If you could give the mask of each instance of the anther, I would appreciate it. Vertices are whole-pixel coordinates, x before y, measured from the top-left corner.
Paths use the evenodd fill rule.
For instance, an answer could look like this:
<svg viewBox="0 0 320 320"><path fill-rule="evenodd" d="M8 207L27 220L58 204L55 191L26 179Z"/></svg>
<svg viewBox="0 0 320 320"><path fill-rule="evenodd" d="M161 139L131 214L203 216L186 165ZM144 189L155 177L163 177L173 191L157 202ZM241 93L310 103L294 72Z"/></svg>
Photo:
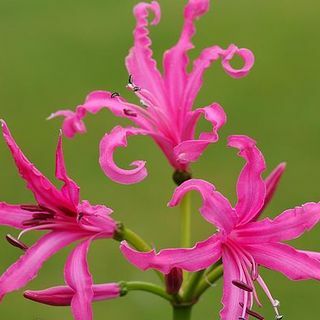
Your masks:
<svg viewBox="0 0 320 320"><path fill-rule="evenodd" d="M6 240L13 246L25 251L28 249L28 246L24 244L24 243L17 239L12 236L13 235L7 234L6 236Z"/></svg>
<svg viewBox="0 0 320 320"><path fill-rule="evenodd" d="M124 109L123 111L125 115L132 117L137 117L137 113L136 113L129 109Z"/></svg>
<svg viewBox="0 0 320 320"><path fill-rule="evenodd" d="M128 83L132 85L133 85L133 76L130 74L129 76Z"/></svg>
<svg viewBox="0 0 320 320"><path fill-rule="evenodd" d="M135 92L141 91L141 88L137 86L134 86L133 89L134 93Z"/></svg>
<svg viewBox="0 0 320 320"><path fill-rule="evenodd" d="M117 92L113 92L111 95L111 98L114 98L119 96L121 95Z"/></svg>
<svg viewBox="0 0 320 320"><path fill-rule="evenodd" d="M248 308L246 308L246 313L251 316L259 320L264 320L264 317L256 312L255 312L252 310ZM244 304L243 303L239 303L242 308L244 307Z"/></svg>
<svg viewBox="0 0 320 320"><path fill-rule="evenodd" d="M272 304L274 306L272 307L278 308L276 307L280 307L280 301L275 299Z"/></svg>
<svg viewBox="0 0 320 320"><path fill-rule="evenodd" d="M245 291L249 292L253 292L253 288L248 285L245 283L241 281L234 280L233 279L232 284L235 286Z"/></svg>
<svg viewBox="0 0 320 320"><path fill-rule="evenodd" d="M283 319L283 315L278 315L274 318L277 320L279 320Z"/></svg>
<svg viewBox="0 0 320 320"><path fill-rule="evenodd" d="M42 209L41 207L37 205L32 205L26 204L24 205L20 205L20 207L23 211L24 210L32 212L36 212L43 211L43 207Z"/></svg>

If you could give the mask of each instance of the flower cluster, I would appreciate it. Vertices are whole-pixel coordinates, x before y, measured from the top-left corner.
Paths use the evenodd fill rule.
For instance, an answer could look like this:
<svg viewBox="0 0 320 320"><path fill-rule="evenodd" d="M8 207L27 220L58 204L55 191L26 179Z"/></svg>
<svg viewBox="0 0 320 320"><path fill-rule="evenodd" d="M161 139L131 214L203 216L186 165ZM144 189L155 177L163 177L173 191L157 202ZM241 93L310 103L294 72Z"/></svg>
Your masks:
<svg viewBox="0 0 320 320"><path fill-rule="evenodd" d="M201 108L193 109L196 97L202 85L204 73L212 63L221 60L222 67L230 77L239 78L246 76L254 65L254 57L251 51L231 44L226 50L216 45L204 49L189 70L188 51L193 48L192 39L195 33L195 21L209 10L210 0L189 0L184 11L184 24L178 43L164 53L162 74L152 56L148 25L149 12L153 14L152 26L160 22L160 7L157 1L137 4L134 9L136 24L134 31L134 44L125 60L129 76L127 88L139 98L140 105L127 102L118 92L96 91L89 94L83 104L77 106L75 111L61 110L51 114L50 119L59 116L64 117L56 151L55 177L63 183L60 189L54 186L26 157L13 138L5 121L1 121L3 136L21 176L34 196L35 204L14 204L0 203L0 225L9 226L19 230L17 237L9 234L5 237L11 245L22 250L24 254L0 276L0 301L6 294L24 287L36 276L43 263L64 247L77 243L66 261L64 275L66 284L42 290L25 290L24 297L37 302L57 306L71 306L74 318L88 320L93 319L92 302L121 297L131 290L144 290L158 295L170 301L175 310L185 310L184 319L189 319L192 306L210 285L210 279L215 282L223 275L222 320L265 319L254 307L261 306L256 288L260 286L274 308L276 320L283 319L279 307L279 301L275 299L261 275L260 268L264 267L282 273L291 280L320 279L320 253L295 249L284 242L298 238L320 222L320 203L310 202L285 211L273 219L260 219L261 214L272 198L285 168L285 163L279 164L265 180L262 176L266 168L264 157L253 139L244 135L233 135L228 137L228 147L236 148L240 157L244 159L245 163L237 181L237 203L233 206L225 196L218 192L213 184L201 179L192 179L190 165L198 159L209 145L218 141L218 133L228 118L219 103L213 103ZM163 152L174 171L173 179L178 185L168 206L173 207L183 202L192 190L199 191L203 202L199 211L204 219L217 229L209 238L189 247L165 249L157 252L136 234L111 217L112 210L104 205L92 205L86 200L80 201L80 188L67 174L62 147L62 133L69 138L86 131L84 119L88 114L95 114L106 107L116 116L130 119L135 125L131 127L117 126L104 135L100 143L100 166L107 177L121 184L138 183L147 176L145 161L134 161L130 170L119 168L113 158L114 149L127 146L127 137L134 135L146 135L151 137ZM164 283L164 288L149 283L135 282L119 282L95 284L89 270L87 255L91 242L100 239L110 239L121 241L120 250L129 262L141 270L154 269ZM196 124L202 116L213 125L211 131L202 133L196 138ZM22 241L23 234L31 232L41 231L41 237L31 247ZM243 67L236 69L229 63L236 55L243 59ZM193 273L185 279L185 272Z"/></svg>

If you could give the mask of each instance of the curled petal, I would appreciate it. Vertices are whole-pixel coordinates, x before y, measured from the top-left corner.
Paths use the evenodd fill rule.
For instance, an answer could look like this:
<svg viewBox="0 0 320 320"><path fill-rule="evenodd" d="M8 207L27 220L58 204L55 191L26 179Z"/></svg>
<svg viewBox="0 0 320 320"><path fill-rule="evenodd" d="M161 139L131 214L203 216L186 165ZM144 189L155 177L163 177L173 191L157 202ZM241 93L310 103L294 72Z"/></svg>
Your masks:
<svg viewBox="0 0 320 320"><path fill-rule="evenodd" d="M142 117L138 116L139 111L137 106L129 103L124 99L122 97L114 96L112 92L97 90L99 91L94 91L87 95L84 103L76 108L76 112L71 111L67 110L58 111L52 114L48 119L54 118L58 116L62 116L65 118L63 124L62 129L65 136L69 138L73 138L77 133L81 134L86 132L86 128L83 120L87 115L89 113L95 115L103 109L107 109L111 111L115 116L128 118L134 122L138 125L147 125L146 121Z"/></svg>
<svg viewBox="0 0 320 320"><path fill-rule="evenodd" d="M73 297L75 293L73 289L68 286L57 286L42 290L28 290L24 292L24 297L30 300L40 303L48 305L57 306L70 306ZM93 301L99 301L108 300L120 297L120 286L116 283L107 283L105 284L96 284L92 286L94 296L93 297Z"/></svg>
<svg viewBox="0 0 320 320"><path fill-rule="evenodd" d="M220 229L228 233L232 230L236 222L237 217L234 210L228 200L221 194L215 190L215 186L203 180L197 179L188 180L175 189L174 195L168 205L171 206L176 206L182 199L184 195L188 192L192 190L198 191L201 195L203 200L203 204L200 210L203 217L209 222L215 225Z"/></svg>
<svg viewBox="0 0 320 320"><path fill-rule="evenodd" d="M298 207L284 211L281 215L272 220L268 218L257 222L253 222L249 223L235 231L239 241L247 243L253 242L260 243L274 242L291 240L299 237L304 233L312 229L320 220L320 203L308 203Z"/></svg>
<svg viewBox="0 0 320 320"><path fill-rule="evenodd" d="M184 141L178 145L174 148L174 152L178 162L183 163L188 163L197 161L198 159L209 144L215 142L219 139L218 132L221 127L226 123L227 118L225 113L222 107L219 104L215 103L207 107L200 108L192 112L192 116L186 130L189 136L193 136L195 131L195 127L198 120L201 114L203 114L206 120L212 124L212 132L202 132L197 140L188 140Z"/></svg>
<svg viewBox="0 0 320 320"><path fill-rule="evenodd" d="M265 209L272 199L275 192L279 184L281 178L284 172L286 167L286 163L280 163L270 174L265 180L266 188L266 195L263 207L262 208L255 218L256 219L258 219L262 213L264 209Z"/></svg>
<svg viewBox="0 0 320 320"><path fill-rule="evenodd" d="M0 301L5 294L19 289L25 286L30 281L35 278L43 263L60 250L71 243L85 236L85 233L67 232L58 232L55 231L45 235L25 252L26 253L22 256L1 275L0 280Z"/></svg>
<svg viewBox="0 0 320 320"><path fill-rule="evenodd" d="M264 203L266 192L266 187L261 175L265 169L265 163L263 155L256 146L256 142L252 139L246 136L230 136L228 140L228 146L239 149L238 155L246 160L246 163L239 176L237 184L237 191L238 201L235 209L239 217L241 223L245 223L253 219L261 209Z"/></svg>
<svg viewBox="0 0 320 320"><path fill-rule="evenodd" d="M10 150L15 162L21 176L26 182L28 187L33 193L38 203L43 206L48 208L60 210L64 208L71 210L73 209L73 206L68 199L31 163L23 153L13 138L5 122L2 120L1 122L2 126L3 136Z"/></svg>
<svg viewBox="0 0 320 320"><path fill-rule="evenodd" d="M136 20L136 26L134 32L134 45L131 49L126 59L126 65L129 73L133 76L133 80L136 85L147 90L152 93L162 105L166 100L163 91L163 84L160 72L157 70L156 61L152 58L151 41L149 37L148 24L148 20L149 10L153 13L155 17L151 24L156 25L160 20L161 13L159 3L153 0L150 4L142 2L135 6L134 13Z"/></svg>
<svg viewBox="0 0 320 320"><path fill-rule="evenodd" d="M231 45L226 51L226 55L222 58L222 65L225 71L232 77L236 78L240 78L246 76L249 72L253 66L254 64L255 59L253 53L248 49L244 48L238 49L235 45ZM230 64L230 61L235 57L233 56L238 55L243 60L243 64L242 68L238 69L233 68Z"/></svg>
<svg viewBox="0 0 320 320"><path fill-rule="evenodd" d="M61 190L65 197L69 199L72 204L74 205L75 210L79 202L79 195L80 189L78 185L68 176L66 169L63 152L62 143L62 137L60 132L56 153L56 174L55 172L57 179L58 179L64 182L64 185Z"/></svg>
<svg viewBox="0 0 320 320"><path fill-rule="evenodd" d="M313 279L320 280L320 261L310 257L308 254L299 251L288 245L279 243L272 243L268 244L263 244L246 246L247 250L252 254L257 263L265 267L282 273L291 280L300 280Z"/></svg>
<svg viewBox="0 0 320 320"><path fill-rule="evenodd" d="M3 226L3 225L13 227L17 229L24 229L25 227L23 224L23 222L32 218L32 213L29 212L31 211L23 210L20 205L13 205L2 202L0 202L0 225Z"/></svg>
<svg viewBox="0 0 320 320"><path fill-rule="evenodd" d="M90 244L91 244L91 239L87 239L76 247L72 252L68 258L65 268L65 278L66 282L74 292L71 303L72 311L75 319L80 320L91 320L93 317L92 305L92 301L94 296L93 287L92 289L93 284L92 277L89 271L87 260L87 256Z"/></svg>
<svg viewBox="0 0 320 320"><path fill-rule="evenodd" d="M47 119L50 120L57 117L61 116L64 117L63 125L62 126L62 130L64 135L69 138L73 138L76 134L82 134L86 132L86 127L81 117L80 117L74 112L70 110L60 110L56 112L51 114Z"/></svg>
<svg viewBox="0 0 320 320"><path fill-rule="evenodd" d="M184 26L178 43L164 54L164 82L166 86L166 90L169 94L171 106L173 107L177 106L181 106L184 90L188 80L187 67L189 61L187 53L193 46L191 40L196 31L194 24L196 20L207 12L209 8L209 0L190 0L186 6L184 12Z"/></svg>
<svg viewBox="0 0 320 320"><path fill-rule="evenodd" d="M139 252L129 247L129 246L125 241L121 243L120 249L127 260L141 270L155 269L167 275L173 268L180 268L192 272L201 270L206 268L218 261L221 256L221 242L219 236L215 235L202 242L198 242L193 248L169 249L161 250L158 254L153 250L149 252Z"/></svg>
<svg viewBox="0 0 320 320"><path fill-rule="evenodd" d="M189 110L191 109L195 99L202 85L204 72L210 67L212 63L216 61L220 58L222 59L222 65L225 71L231 76L235 78L238 78L246 76L252 67L254 63L254 57L251 51L247 49L240 49L236 46L232 44L227 49L223 49L216 45L205 49L201 52L200 56L194 62L192 71L189 77L185 92L184 101L183 105ZM232 60L235 55L239 55L243 59L244 63L243 67L239 69L235 69L230 65L230 61Z"/></svg>
<svg viewBox="0 0 320 320"><path fill-rule="evenodd" d="M223 283L223 295L222 300L223 308L220 313L220 319L223 320L239 319L242 310L239 303L244 301L243 300L244 291L238 288L232 284L232 281L240 279L240 271L237 263L234 257L232 252L227 248L223 249L222 259L224 268Z"/></svg>
<svg viewBox="0 0 320 320"><path fill-rule="evenodd" d="M123 128L117 125L110 133L105 135L102 139L100 143L100 157L99 159L100 165L107 177L116 182L123 184L130 184L137 183L144 179L147 175L147 171L145 167L145 161L135 161L130 164L136 168L128 170L119 168L115 163L113 158L113 154L116 148L121 147L127 147L127 136L142 134L143 135L147 134L147 132L143 130L136 128L129 127L127 128Z"/></svg>

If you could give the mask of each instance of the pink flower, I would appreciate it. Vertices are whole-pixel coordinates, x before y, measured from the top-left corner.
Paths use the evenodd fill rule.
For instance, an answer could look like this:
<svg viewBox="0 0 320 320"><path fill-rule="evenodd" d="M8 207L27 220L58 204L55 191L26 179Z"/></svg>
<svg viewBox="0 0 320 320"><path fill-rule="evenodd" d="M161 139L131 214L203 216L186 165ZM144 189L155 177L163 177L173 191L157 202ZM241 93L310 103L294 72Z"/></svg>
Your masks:
<svg viewBox="0 0 320 320"><path fill-rule="evenodd" d="M111 238L116 230L116 223L110 216L113 210L101 205L92 205L87 201L80 202L78 185L68 177L66 170L63 156L61 134L59 138L56 154L56 177L64 183L61 190L57 189L24 155L13 138L5 122L1 121L4 138L11 152L21 177L27 182L27 187L32 191L37 202L37 205L15 205L0 203L0 225L6 225L22 230L17 240L8 234L7 240L15 246L25 250L25 254L19 258L17 262L10 266L0 278L0 301L6 293L22 288L36 276L43 263L58 251L71 243L81 240L82 241L69 257L66 269L66 279L68 284L75 292L72 304L79 304L78 308L84 315L83 319L90 319L91 310L88 306L93 298L91 278L85 266L87 249L92 239L101 238ZM49 232L43 236L33 245L29 248L18 239L25 233L33 230L48 230Z"/></svg>
<svg viewBox="0 0 320 320"><path fill-rule="evenodd" d="M184 23L181 35L176 45L164 54L163 63L164 74L161 74L157 67L156 62L152 57L151 42L148 29L148 17L150 10L154 15L154 19L151 24L156 25L160 20L160 8L158 2L140 3L134 9L134 14L137 22L134 32L134 45L126 59L126 66L130 75L128 88L132 90L141 101L140 106L128 102L115 92L95 91L88 95L84 103L76 108L76 111L62 110L52 114L50 118L61 116L65 117L63 128L64 134L68 137L72 137L77 133L84 133L86 129L83 120L88 113L95 114L104 108L108 108L111 112L117 116L130 119L137 127L115 127L110 133L105 135L100 144L100 164L105 174L114 181L125 184L135 183L144 179L147 174L144 161L136 161L131 164L134 168L130 170L121 169L114 163L113 154L116 148L127 146L127 137L134 135L150 135L161 149L174 169L180 171L187 171L190 163L197 160L209 144L218 141L218 131L226 123L226 116L221 106L216 103L191 111L202 84L204 71L214 62L221 58L222 66L228 75L235 78L240 78L246 76L254 64L254 55L247 49L240 49L232 44L226 50L216 46L205 48L198 58L194 61L192 71L187 71L189 62L188 51L193 48L192 38L195 33L195 21L207 12L209 8L209 0L189 0L184 12ZM195 138L195 130L198 120L202 116L212 124L212 131L201 133L199 137ZM242 68L237 70L230 65L230 61L236 55L243 59L244 64Z"/></svg>
<svg viewBox="0 0 320 320"><path fill-rule="evenodd" d="M201 180L190 180L185 182L177 188L169 205L174 206L180 202L185 193L195 189L200 192L203 202L200 212L205 219L217 227L218 231L206 240L198 243L193 248L169 249L163 250L158 253L154 251L146 253L137 252L130 248L125 242L121 244L121 249L126 258L137 267L144 270L151 268L157 269L166 274L174 268L181 268L190 271L198 271L207 268L222 258L224 269L224 291L222 300L224 307L220 314L221 318L225 320L246 319L253 313L252 309L254 301L260 304L255 287L255 282L260 285L271 302L276 314L277 319L282 319L278 309L279 302L274 299L259 272L259 265L282 273L290 279L294 280L313 279L320 279L320 265L319 254L297 250L282 242L297 238L317 224L320 218L320 203L308 203L296 208L287 210L273 220L268 218L257 221L266 200L270 201L270 197L285 166L280 165L265 182L260 175L265 169L265 162L263 156L256 146L253 140L245 136L230 136L228 145L240 150L239 155L245 159L246 163L240 174L237 185L237 191L238 201L234 209L229 202L211 183Z"/></svg>
<svg viewBox="0 0 320 320"><path fill-rule="evenodd" d="M37 302L55 306L67 306L71 305L73 314L75 319L80 320L92 319L92 309L91 305L92 301L106 300L120 297L121 289L117 283L113 283L94 285L88 268L87 259L87 254L91 239L88 239L83 242L74 249L67 261L65 268L65 279L68 286L63 286L53 287L45 290L37 291L31 291L29 290L24 293L24 296L29 299Z"/></svg>

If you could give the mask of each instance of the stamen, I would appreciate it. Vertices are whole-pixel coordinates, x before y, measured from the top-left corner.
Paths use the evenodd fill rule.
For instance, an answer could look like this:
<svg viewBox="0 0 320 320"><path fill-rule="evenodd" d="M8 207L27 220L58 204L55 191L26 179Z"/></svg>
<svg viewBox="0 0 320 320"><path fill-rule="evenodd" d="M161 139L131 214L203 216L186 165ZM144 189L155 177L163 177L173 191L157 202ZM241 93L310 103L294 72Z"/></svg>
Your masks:
<svg viewBox="0 0 320 320"><path fill-rule="evenodd" d="M246 308L246 313L251 316L255 318L260 320L264 320L264 317L256 312L253 312L255 311L248 309L250 308ZM244 307L244 304L243 303L239 303L242 308Z"/></svg>
<svg viewBox="0 0 320 320"><path fill-rule="evenodd" d="M23 204L25 205L20 205L20 207L23 211L24 210L32 212L35 212L44 211L43 208L39 207L41 206L35 205Z"/></svg>
<svg viewBox="0 0 320 320"><path fill-rule="evenodd" d="M148 108L148 107L147 103L143 100L141 98L140 103L144 108Z"/></svg>
<svg viewBox="0 0 320 320"><path fill-rule="evenodd" d="M121 95L117 92L113 92L111 95L111 98L114 98L119 96Z"/></svg>
<svg viewBox="0 0 320 320"><path fill-rule="evenodd" d="M232 284L235 286L245 291L249 292L253 292L253 288L248 285L245 283L241 281L235 280L234 281L233 279Z"/></svg>
<svg viewBox="0 0 320 320"><path fill-rule="evenodd" d="M129 109L123 109L124 114L131 117L137 117L137 113L136 113Z"/></svg>
<svg viewBox="0 0 320 320"><path fill-rule="evenodd" d="M54 218L54 214L52 213L35 213L31 216L35 219L46 220L52 218L50 219Z"/></svg>
<svg viewBox="0 0 320 320"><path fill-rule="evenodd" d="M28 246L11 235L9 234L6 235L6 240L13 246L25 251L28 249Z"/></svg>
<svg viewBox="0 0 320 320"><path fill-rule="evenodd" d="M270 301L275 311L276 315L276 320L280 320L283 319L283 315L280 315L278 308L280 306L280 302L272 297L271 293L269 289L261 277L260 275L257 279L258 282L266 294Z"/></svg>
<svg viewBox="0 0 320 320"><path fill-rule="evenodd" d="M134 92L141 91L141 88L137 86L134 86L133 89Z"/></svg>

